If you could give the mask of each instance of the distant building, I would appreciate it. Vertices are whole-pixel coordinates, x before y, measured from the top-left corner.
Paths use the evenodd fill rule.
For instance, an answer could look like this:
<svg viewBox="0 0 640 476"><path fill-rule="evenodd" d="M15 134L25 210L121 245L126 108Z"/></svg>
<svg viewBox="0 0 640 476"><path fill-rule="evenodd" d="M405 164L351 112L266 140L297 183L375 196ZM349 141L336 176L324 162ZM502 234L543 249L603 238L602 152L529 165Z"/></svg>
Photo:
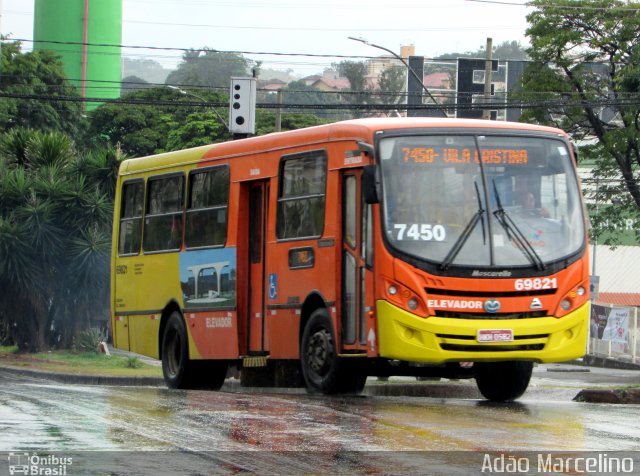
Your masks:
<svg viewBox="0 0 640 476"><path fill-rule="evenodd" d="M448 72L436 72L423 76L423 83L427 88L442 89L452 89L452 84L453 80L451 76Z"/></svg>
<svg viewBox="0 0 640 476"><path fill-rule="evenodd" d="M272 79L264 81L260 81L258 87L261 90L268 92L276 92L286 87L288 83L282 80L278 79Z"/></svg>
<svg viewBox="0 0 640 476"><path fill-rule="evenodd" d="M390 55L384 55L367 60L367 76L372 77L379 78L380 74L386 69L390 67L404 66L402 62L394 56ZM407 45L405 46L401 46L399 56L406 60L415 54L415 45Z"/></svg>
<svg viewBox="0 0 640 476"><path fill-rule="evenodd" d="M350 83L348 79L340 76L333 70L328 69L321 75L312 75L301 79L307 85L318 89L322 91L341 91L350 89Z"/></svg>

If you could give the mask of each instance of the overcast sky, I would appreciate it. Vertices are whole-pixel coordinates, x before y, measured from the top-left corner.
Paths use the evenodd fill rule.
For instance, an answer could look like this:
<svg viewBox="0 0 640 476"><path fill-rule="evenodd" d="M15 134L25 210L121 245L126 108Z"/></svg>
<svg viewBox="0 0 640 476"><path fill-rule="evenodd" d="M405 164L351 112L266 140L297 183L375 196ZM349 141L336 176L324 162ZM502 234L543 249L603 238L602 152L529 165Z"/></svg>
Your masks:
<svg viewBox="0 0 640 476"><path fill-rule="evenodd" d="M486 37L492 37L495 45L507 40L516 40L525 44L526 15L529 10L522 5L526 0L483 1L479 0L267 0L123 0L123 45L175 48L200 48L206 46L217 50L247 52L246 56L264 61L264 68L281 69L293 68L299 76L319 72L341 58L323 57L250 55L259 52L329 55L378 56L384 52L348 39L348 36L360 37L398 52L401 45L414 44L417 55L431 57L455 51L475 50L486 42ZM2 11L1 32L15 38L30 40L33 36L33 0L0 0ZM155 51L124 49L122 55L132 57L151 57L167 67L174 67L180 60L181 51ZM25 43L25 49L29 49L31 44Z"/></svg>

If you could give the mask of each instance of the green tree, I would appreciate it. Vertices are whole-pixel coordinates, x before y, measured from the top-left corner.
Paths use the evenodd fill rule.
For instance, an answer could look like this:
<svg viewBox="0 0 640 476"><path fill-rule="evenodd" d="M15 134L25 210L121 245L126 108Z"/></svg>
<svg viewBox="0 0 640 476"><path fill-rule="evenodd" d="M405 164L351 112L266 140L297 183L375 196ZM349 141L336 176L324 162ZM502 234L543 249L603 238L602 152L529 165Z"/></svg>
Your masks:
<svg viewBox="0 0 640 476"><path fill-rule="evenodd" d="M122 67L123 69L122 76L125 77L134 76L142 79L151 84L163 84L171 70L163 68L161 64L154 60L146 58L133 58L123 57Z"/></svg>
<svg viewBox="0 0 640 476"><path fill-rule="evenodd" d="M361 62L345 60L334 66L340 76L345 77L349 80L350 84L349 94L347 100L350 103L359 105L368 103L372 89L367 83L366 77L367 73L367 66L365 62ZM362 117L367 114L359 109L354 109L352 114L356 117Z"/></svg>
<svg viewBox="0 0 640 476"><path fill-rule="evenodd" d="M87 142L93 146L110 145L118 145L124 153L130 156L139 157L184 148L203 143L213 143L229 139L231 135L222 127L215 126L212 121L212 108L207 105L201 106L185 105L184 102L208 102L227 103L227 97L199 89L196 96L190 94L188 90L184 94L166 87L160 87L129 93L122 96L121 101L104 104L90 113L87 135ZM219 113L225 115L227 109L219 109ZM200 122L190 126L188 122Z"/></svg>
<svg viewBox="0 0 640 476"><path fill-rule="evenodd" d="M139 90L144 89L148 89L156 87L143 79L134 75L123 77L121 84L121 90L125 93Z"/></svg>
<svg viewBox="0 0 640 476"><path fill-rule="evenodd" d="M513 40L511 41L505 41L493 47L492 57L501 60L525 60L529 59L526 48L518 41ZM481 51L485 51L487 49L482 47Z"/></svg>
<svg viewBox="0 0 640 476"><path fill-rule="evenodd" d="M110 238L112 215L113 180L122 155L117 151L101 151L85 157L78 156L69 137L59 132L43 132L21 129L15 129L0 136L0 301L4 302L0 310L0 320L9 333L9 337L21 350L38 351L54 346L69 346L75 333L88 325L90 318L107 314Z"/></svg>
<svg viewBox="0 0 640 476"><path fill-rule="evenodd" d="M570 132L576 139L595 138L596 144L585 149L585 156L594 164L593 177L598 181L597 194L593 193L594 202L607 205L614 195L624 206L606 207L606 216L601 215L595 222L597 234L604 228L622 224L631 215L637 218L640 211L640 188L638 172L640 164L640 105L634 99L639 91L640 37L640 17L637 3L618 0L534 0L529 5L535 9L528 16L529 27L527 33L531 41L530 55L534 63L525 71L523 99L536 102L547 100L547 106L526 111L524 120L556 124Z"/></svg>
<svg viewBox="0 0 640 476"><path fill-rule="evenodd" d="M166 80L166 84L179 86L190 87L202 86L212 88L228 88L231 76L248 76L252 62L239 54L220 52L207 48L197 50L190 49L184 53L182 60L177 69L169 74Z"/></svg>
<svg viewBox="0 0 640 476"><path fill-rule="evenodd" d="M307 113L288 113L284 112L281 118L281 130L284 131L300 129L301 128L314 126L330 122L330 120L325 118L321 118L313 114ZM275 111L264 109L258 109L256 115L256 135L262 135L275 132Z"/></svg>
<svg viewBox="0 0 640 476"><path fill-rule="evenodd" d="M524 60L529 59L527 49L518 41L512 40L508 40L493 46L492 51L493 58L499 60ZM476 50L461 52L454 52L443 54L435 58L437 59L456 59L461 57L468 58L486 58L486 45L482 45Z"/></svg>
<svg viewBox="0 0 640 476"><path fill-rule="evenodd" d="M383 104L398 104L406 102L404 92L407 79L407 71L405 66L392 66L384 69L380 75L379 80L379 86L381 95L379 100Z"/></svg>
<svg viewBox="0 0 640 476"><path fill-rule="evenodd" d="M205 145L224 139L230 139L227 128L213 111L204 111L190 114L186 117L185 122L175 129L169 132L166 146L167 150L177 150Z"/></svg>
<svg viewBox="0 0 640 476"><path fill-rule="evenodd" d="M296 80L289 83L281 91L282 97L283 111L290 113L305 114L307 115L312 114L317 116L322 120L335 120L344 119L346 116L337 111L323 109L323 105L335 104L342 102L338 94L323 91L313 86L308 86L303 80ZM264 102L269 103L275 103L277 96L272 93L265 98ZM315 109L304 109L294 106L310 105L319 106Z"/></svg>
<svg viewBox="0 0 640 476"><path fill-rule="evenodd" d="M64 131L75 136L83 125L82 114L82 102L72 100L80 98L78 92L66 79L59 55L47 50L22 53L20 42L4 42L1 49L0 84L0 132L16 127L25 127L53 131Z"/></svg>

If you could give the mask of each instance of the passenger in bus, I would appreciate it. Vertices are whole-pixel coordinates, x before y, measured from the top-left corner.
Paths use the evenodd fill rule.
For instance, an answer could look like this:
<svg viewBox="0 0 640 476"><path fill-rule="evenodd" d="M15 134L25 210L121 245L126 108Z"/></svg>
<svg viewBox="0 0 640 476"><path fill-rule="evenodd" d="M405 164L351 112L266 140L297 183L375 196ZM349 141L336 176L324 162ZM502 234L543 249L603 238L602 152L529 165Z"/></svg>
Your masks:
<svg viewBox="0 0 640 476"><path fill-rule="evenodd" d="M549 219L550 215L547 209L543 207L537 207L536 199L535 195L531 192L524 192L521 196L520 203L522 207L528 214L538 216Z"/></svg>

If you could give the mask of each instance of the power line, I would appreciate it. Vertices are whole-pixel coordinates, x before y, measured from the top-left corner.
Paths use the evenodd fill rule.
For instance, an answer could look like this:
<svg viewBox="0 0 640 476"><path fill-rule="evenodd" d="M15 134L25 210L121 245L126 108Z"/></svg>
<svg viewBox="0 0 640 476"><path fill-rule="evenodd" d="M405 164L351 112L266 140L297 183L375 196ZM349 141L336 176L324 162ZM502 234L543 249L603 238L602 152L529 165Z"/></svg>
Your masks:
<svg viewBox="0 0 640 476"><path fill-rule="evenodd" d="M264 55L277 56L305 57L326 58L363 59L372 59L377 57L369 56L365 56L334 54L293 53L270 52L258 51L220 50L205 47L201 48L156 47L158 46L131 45L98 43L91 43L51 40L33 40L18 38L9 40L14 41L33 43L69 45L131 49L141 49L165 51L198 52L207 52L227 54Z"/></svg>
<svg viewBox="0 0 640 476"><path fill-rule="evenodd" d="M552 4L537 5L530 1L523 3L518 3L505 1L491 0L464 0L473 3L495 4L502 5L525 7L531 8L548 9L554 8L561 9L578 10L601 11L640 11L640 8L625 6L613 7L609 6L605 7L601 7L578 5Z"/></svg>
<svg viewBox="0 0 640 476"><path fill-rule="evenodd" d="M420 96L420 93L411 93L404 91L358 90L342 90L282 89L287 95L308 94L320 96L324 95L345 96L398 96L403 97ZM89 79L85 81L90 89L114 89L125 86L142 86L138 88L132 87L128 89L167 88L167 83L153 83L141 81L122 81ZM543 97L554 96L557 103L568 107L577 100L581 100L580 93L563 91L532 91L526 92L526 96L536 96ZM600 101L601 105L615 104L639 98L639 93L630 91L618 91L616 99L611 99L607 93ZM182 88L195 89L203 92L228 93L228 85L219 86L195 84L180 84ZM440 97L451 98L462 96L473 96L475 93L457 92L452 89L430 88L430 92ZM9 74L3 76L16 82L8 82L5 87L34 85L33 84L17 82L22 79L29 81L31 79L40 79L35 75ZM64 89L74 85L70 83L80 82L79 78L67 78L68 83L58 84L51 84L43 83L36 86L41 88L54 89ZM494 104L501 100L499 99L522 94L522 92L497 92L494 97ZM258 91L264 93L273 93L272 89L259 88Z"/></svg>
<svg viewBox="0 0 640 476"><path fill-rule="evenodd" d="M325 110L427 110L445 108L451 110L472 110L489 108L494 109L529 109L533 108L562 109L579 106L593 108L611 106L622 108L640 106L640 96L632 99L616 99L592 101L576 101L572 103L560 100L521 101L517 100L502 102L495 102L481 105L471 104L420 104L416 105L398 104L345 103L313 104L292 103L288 104L268 103L258 103L256 107L266 109L277 109L281 108L292 109ZM229 107L227 102L202 101L148 100L135 99L126 97L116 99L108 98L69 96L54 96L43 94L25 94L0 91L0 97L22 100L31 100L81 102L116 103L120 104L158 106L193 107Z"/></svg>
<svg viewBox="0 0 640 476"><path fill-rule="evenodd" d="M10 39L5 42L17 42L36 43L77 46L84 46L141 50L171 51L188 52L207 52L225 54L250 55L262 56L291 57L326 58L373 60L382 58L380 56L350 55L323 53L318 54L310 53L273 52L263 51L221 50L207 47L195 48L163 47L139 45L132 45L84 42L78 42L54 40L33 40L21 38ZM442 59L423 56L426 61L442 62L443 63L451 62L453 65L457 60L457 58L444 58ZM105 51L95 51L91 54L98 55L110 55L119 54ZM497 61L509 61L508 57ZM206 56L196 58L204 60Z"/></svg>
<svg viewBox="0 0 640 476"><path fill-rule="evenodd" d="M300 94L327 95L347 96L354 95L385 96L420 96L420 93L410 93L406 91L356 90L327 90L283 89L283 92L289 95ZM143 86L139 88L133 87L129 89L160 88L166 88L169 84L140 81L109 80L87 79L88 88L95 89L113 89L124 86ZM573 98L580 98L580 93L563 91L526 91L527 96L544 96L555 95L559 101L568 97L570 102ZM229 93L229 85L215 86L210 86L198 84L186 84L182 83L178 85L183 88L194 89L204 92L220 92ZM431 93L443 97L455 97L461 94L477 94L475 93L457 93L452 89L430 88ZM19 79L39 79L38 75L10 74L4 74L4 78ZM616 93L621 99L640 97L640 92L620 91ZM61 89L69 87L69 84L44 84L38 86L54 89ZM521 94L521 92L496 92L495 97L500 97ZM274 93L271 89L257 88L257 92ZM8 83L4 87L29 85L21 83ZM80 82L80 78L65 78L70 82ZM113 85L111 86L94 86L93 83L98 84ZM608 92L604 95L608 97Z"/></svg>

